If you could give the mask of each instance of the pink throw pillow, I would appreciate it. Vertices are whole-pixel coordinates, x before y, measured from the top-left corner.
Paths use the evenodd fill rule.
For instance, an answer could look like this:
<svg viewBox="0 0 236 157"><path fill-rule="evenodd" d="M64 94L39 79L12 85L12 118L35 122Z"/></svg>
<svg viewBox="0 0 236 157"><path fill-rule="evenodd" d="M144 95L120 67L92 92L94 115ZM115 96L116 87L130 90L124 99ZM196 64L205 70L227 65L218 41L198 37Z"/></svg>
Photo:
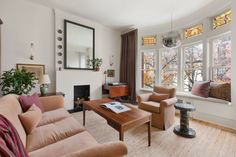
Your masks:
<svg viewBox="0 0 236 157"><path fill-rule="evenodd" d="M199 82L195 82L192 88L191 93L198 96L205 97L205 98L209 97L210 89L210 82L212 81L201 81Z"/></svg>
<svg viewBox="0 0 236 157"><path fill-rule="evenodd" d="M23 112L25 112L34 104L38 107L39 107L42 113L44 112L43 106L42 105L39 99L39 97L37 93L32 94L34 95L28 96L19 96L19 101L23 110Z"/></svg>
<svg viewBox="0 0 236 157"><path fill-rule="evenodd" d="M42 113L39 107L38 107L34 104L27 110L28 111L19 115L19 118L27 134L29 134L34 130L41 120L42 118Z"/></svg>

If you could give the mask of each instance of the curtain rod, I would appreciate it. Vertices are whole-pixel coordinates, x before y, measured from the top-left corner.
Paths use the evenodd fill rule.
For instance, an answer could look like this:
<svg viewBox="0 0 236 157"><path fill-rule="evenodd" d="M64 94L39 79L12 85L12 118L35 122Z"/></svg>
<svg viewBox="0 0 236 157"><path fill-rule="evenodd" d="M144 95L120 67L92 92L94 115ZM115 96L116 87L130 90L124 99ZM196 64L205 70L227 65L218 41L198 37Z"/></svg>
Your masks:
<svg viewBox="0 0 236 157"><path fill-rule="evenodd" d="M120 35L122 35L126 34L135 30L137 30L137 28L132 28L130 29L125 31Z"/></svg>

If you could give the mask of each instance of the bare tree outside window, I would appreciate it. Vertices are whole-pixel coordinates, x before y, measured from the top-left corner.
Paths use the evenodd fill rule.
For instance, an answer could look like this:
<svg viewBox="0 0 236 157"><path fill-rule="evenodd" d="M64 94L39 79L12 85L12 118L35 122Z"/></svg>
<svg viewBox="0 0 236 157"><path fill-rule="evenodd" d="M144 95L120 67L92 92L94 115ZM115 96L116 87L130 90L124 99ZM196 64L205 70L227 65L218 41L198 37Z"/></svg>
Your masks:
<svg viewBox="0 0 236 157"><path fill-rule="evenodd" d="M222 36L214 40L213 40L212 44L213 50L213 57L212 72L213 76L212 76L214 81L217 82L221 83L226 82L230 83L231 81L231 55L232 51L231 46L231 36L229 35L225 35L227 36Z"/></svg>
<svg viewBox="0 0 236 157"><path fill-rule="evenodd" d="M178 66L177 57L178 49L168 49L164 48L160 50L161 56L161 84L164 86L176 86L177 88L177 80Z"/></svg>
<svg viewBox="0 0 236 157"><path fill-rule="evenodd" d="M203 79L203 45L202 43L198 43L196 44L184 47L184 91L188 92L189 90L190 92L195 81L202 81Z"/></svg>
<svg viewBox="0 0 236 157"><path fill-rule="evenodd" d="M142 52L142 70L141 68L142 72L142 88L148 88L152 89L154 87L155 79L155 52Z"/></svg>

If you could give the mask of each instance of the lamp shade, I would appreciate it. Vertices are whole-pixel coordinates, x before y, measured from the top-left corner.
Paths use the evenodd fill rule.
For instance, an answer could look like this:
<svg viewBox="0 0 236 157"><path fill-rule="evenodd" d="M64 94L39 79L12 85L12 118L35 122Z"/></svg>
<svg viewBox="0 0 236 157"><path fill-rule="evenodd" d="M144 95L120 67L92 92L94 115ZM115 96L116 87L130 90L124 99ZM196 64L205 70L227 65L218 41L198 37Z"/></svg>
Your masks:
<svg viewBox="0 0 236 157"><path fill-rule="evenodd" d="M51 83L50 78L48 74L46 74L42 76L39 80L39 84L50 84Z"/></svg>

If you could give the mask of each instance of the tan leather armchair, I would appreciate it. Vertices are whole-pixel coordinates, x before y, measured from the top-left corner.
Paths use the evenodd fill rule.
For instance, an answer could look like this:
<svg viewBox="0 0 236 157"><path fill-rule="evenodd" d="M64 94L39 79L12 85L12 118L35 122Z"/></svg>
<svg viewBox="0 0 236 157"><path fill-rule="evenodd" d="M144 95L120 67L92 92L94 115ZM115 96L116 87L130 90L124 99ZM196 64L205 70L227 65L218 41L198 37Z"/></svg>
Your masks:
<svg viewBox="0 0 236 157"><path fill-rule="evenodd" d="M152 113L152 126L165 130L172 126L174 123L175 113L175 109L174 105L177 101L176 94L176 89L174 88L170 88L158 86L155 86L154 88L154 92L159 93L165 94L169 94L169 98L165 100L162 100L160 103L152 101L149 101L149 98L152 93L143 94L138 96L138 107L141 109Z"/></svg>

